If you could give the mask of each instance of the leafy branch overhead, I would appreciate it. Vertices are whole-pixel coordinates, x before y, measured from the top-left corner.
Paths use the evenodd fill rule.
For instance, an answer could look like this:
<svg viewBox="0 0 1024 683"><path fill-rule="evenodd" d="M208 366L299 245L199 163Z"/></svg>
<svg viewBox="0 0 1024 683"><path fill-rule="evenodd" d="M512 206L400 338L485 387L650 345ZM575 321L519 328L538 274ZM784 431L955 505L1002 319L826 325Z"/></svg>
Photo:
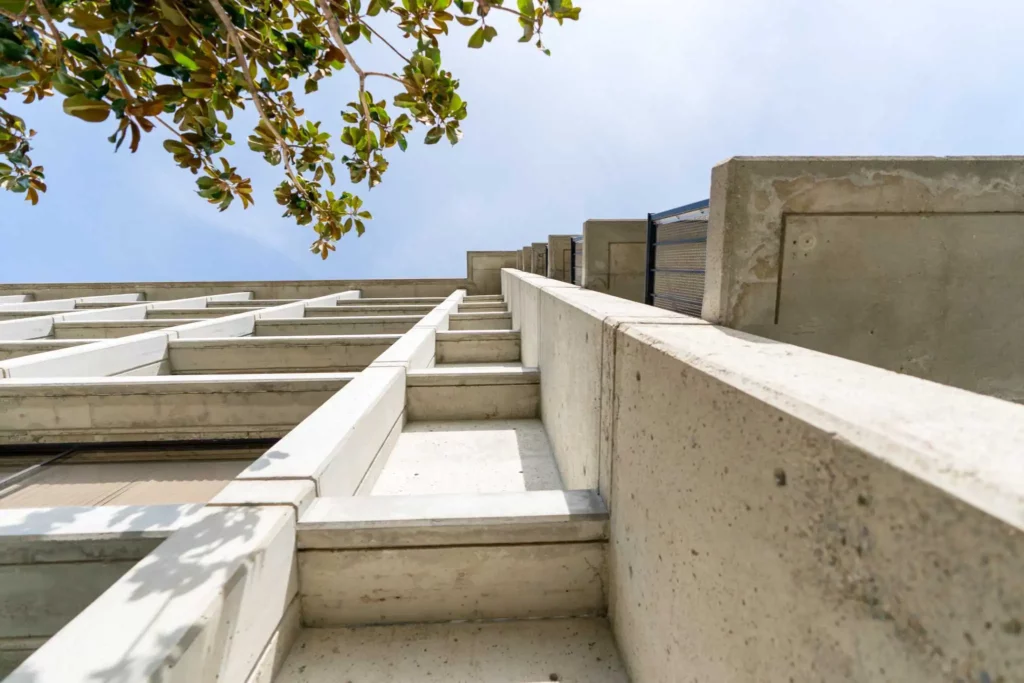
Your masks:
<svg viewBox="0 0 1024 683"><path fill-rule="evenodd" d="M106 127L116 151L126 144L133 153L139 148L143 134L158 130L167 137L162 144L177 165L197 175L198 194L224 211L236 198L246 207L253 203L251 183L222 154L235 142L229 124L236 110L251 104L260 118L247 143L271 165L282 167L283 179L273 194L297 224L312 226L317 236L310 250L326 258L337 240L353 229L361 235L370 216L359 197L348 191L335 192L337 159L330 144L335 135L317 122L306 120L294 91L300 84L304 94L316 91L324 79L347 67L358 77L358 88L340 115L340 140L345 150L340 159L352 184L377 185L388 168L387 149L407 149L408 137L418 125L426 128L424 143L458 142L468 107L458 93L459 81L443 67L438 38L459 25L469 31L468 46L478 49L498 35L493 19L507 14L519 22L522 38L547 53L541 34L547 21L578 20L580 10L569 0L517 0L514 8L495 0L0 0L0 101L17 92L27 104L59 94L66 114ZM33 132L19 117L0 106L0 188L23 194L34 205L46 188L44 170L30 158ZM371 70L355 59L359 43L378 41L394 54L398 71ZM398 93L389 98L376 98L367 85L372 78Z"/></svg>

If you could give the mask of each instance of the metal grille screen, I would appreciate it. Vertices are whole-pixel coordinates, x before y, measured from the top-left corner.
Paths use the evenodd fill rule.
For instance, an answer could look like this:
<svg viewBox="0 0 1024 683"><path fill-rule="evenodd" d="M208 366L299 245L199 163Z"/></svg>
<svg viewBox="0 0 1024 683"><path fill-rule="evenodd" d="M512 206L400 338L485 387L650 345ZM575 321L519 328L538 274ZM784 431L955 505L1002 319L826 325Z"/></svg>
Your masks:
<svg viewBox="0 0 1024 683"><path fill-rule="evenodd" d="M705 278L707 232L708 228L708 202L701 202L672 211L651 215L648 238L654 242L649 247L649 286L648 303L657 307L699 317L701 317Z"/></svg>

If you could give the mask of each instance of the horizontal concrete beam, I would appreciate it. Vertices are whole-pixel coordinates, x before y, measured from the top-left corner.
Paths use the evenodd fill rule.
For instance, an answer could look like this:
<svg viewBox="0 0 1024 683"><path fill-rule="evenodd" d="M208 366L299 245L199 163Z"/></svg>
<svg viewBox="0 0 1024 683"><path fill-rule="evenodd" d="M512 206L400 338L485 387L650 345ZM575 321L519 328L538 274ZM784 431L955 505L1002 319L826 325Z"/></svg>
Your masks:
<svg viewBox="0 0 1024 683"><path fill-rule="evenodd" d="M456 545L573 542L607 540L608 510L599 495L592 491L529 491L516 493L332 497L316 499L300 519L298 530L298 548L303 549L342 549L411 546L451 546Z"/></svg>
<svg viewBox="0 0 1024 683"><path fill-rule="evenodd" d="M142 334L156 330L161 330L196 321L188 320L134 319L136 320L99 320L55 322L53 326L53 337L58 340L75 339L113 339Z"/></svg>
<svg viewBox="0 0 1024 683"><path fill-rule="evenodd" d="M28 340L0 341L0 361L40 353L83 345L97 341L96 339L34 339Z"/></svg>
<svg viewBox="0 0 1024 683"><path fill-rule="evenodd" d="M0 301L0 314L17 312L55 313L73 310L84 304L99 306L114 304L125 304L136 303L144 300L143 294L135 293L116 294L52 300L17 302L18 303Z"/></svg>
<svg viewBox="0 0 1024 683"><path fill-rule="evenodd" d="M407 378L407 419L420 421L433 420L526 419L539 416L540 376L536 369L450 368L435 367L429 370L410 371Z"/></svg>
<svg viewBox="0 0 1024 683"><path fill-rule="evenodd" d="M300 337L238 337L203 339L171 340L169 348L170 371L174 374L215 374L326 372L359 371L365 368L400 339L400 334L384 335L341 336L331 335ZM0 343L0 354L4 347Z"/></svg>
<svg viewBox="0 0 1024 683"><path fill-rule="evenodd" d="M183 376L55 379L49 380L8 380L0 383L0 444L186 440L254 438L278 438L289 431L354 378L355 373L308 373L295 375L225 375L197 377Z"/></svg>
<svg viewBox="0 0 1024 683"><path fill-rule="evenodd" d="M461 312L452 314L450 318L449 329L454 330L488 330L492 329L503 330L512 329L512 318L510 313L496 312L481 312L477 313Z"/></svg>
<svg viewBox="0 0 1024 683"><path fill-rule="evenodd" d="M437 333L436 363L482 363L519 361L521 351L519 331L483 330L485 331L450 331Z"/></svg>
<svg viewBox="0 0 1024 683"><path fill-rule="evenodd" d="M257 336L299 336L322 335L354 335L406 333L422 318L415 315L409 316L400 316L332 317L277 320L258 320L254 331Z"/></svg>

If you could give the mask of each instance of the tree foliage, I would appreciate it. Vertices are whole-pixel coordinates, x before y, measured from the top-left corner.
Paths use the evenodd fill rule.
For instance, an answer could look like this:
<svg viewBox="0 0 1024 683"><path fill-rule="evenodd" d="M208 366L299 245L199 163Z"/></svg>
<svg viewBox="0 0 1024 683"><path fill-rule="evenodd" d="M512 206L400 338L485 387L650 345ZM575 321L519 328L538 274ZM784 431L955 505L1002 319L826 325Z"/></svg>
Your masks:
<svg viewBox="0 0 1024 683"><path fill-rule="evenodd" d="M294 92L300 84L305 94L316 91L324 79L347 67L356 74L359 89L341 113L340 140L345 149L340 161L353 185L377 186L388 167L387 151L395 146L404 151L416 126L426 127L424 143L458 142L468 107L458 93L459 81L443 67L438 38L459 26L469 32L468 47L477 49L496 38L495 16L511 15L523 30L520 40L547 52L541 36L546 21L577 20L580 10L569 0L517 0L515 7L506 7L503 0L0 0L0 101L17 92L27 104L59 94L66 114L106 126L115 149L138 150L143 134L158 130L167 136L163 146L177 165L196 175L197 194L224 211L237 198L245 208L253 202L251 184L222 153L235 142L229 125L236 110L252 104L260 122L248 136L248 146L284 173L274 195L287 216L317 232L311 250L326 258L339 238L354 229L360 235L371 216L355 193L330 189L341 171L331 145L333 135L321 123L307 120ZM33 205L46 190L44 169L30 157L33 132L22 119L0 106L0 188L24 194ZM401 71L371 71L354 58L360 43L378 41L396 55ZM397 94L389 99L375 97L368 87L374 79L393 82Z"/></svg>

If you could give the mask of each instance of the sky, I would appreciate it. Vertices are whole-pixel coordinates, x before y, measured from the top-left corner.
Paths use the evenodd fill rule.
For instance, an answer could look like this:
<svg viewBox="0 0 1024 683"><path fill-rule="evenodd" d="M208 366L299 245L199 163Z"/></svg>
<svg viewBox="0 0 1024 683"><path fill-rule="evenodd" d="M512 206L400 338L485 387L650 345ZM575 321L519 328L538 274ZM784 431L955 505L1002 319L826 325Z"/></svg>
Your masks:
<svg viewBox="0 0 1024 683"><path fill-rule="evenodd" d="M238 202L223 214L194 194L194 177L173 165L158 130L146 137L138 154L116 153L106 139L114 124L89 124L62 114L57 97L31 106L8 105L38 131L33 159L46 167L49 191L34 208L20 196L0 191L0 282L35 282L442 277L464 277L466 250L512 250L554 234L578 233L587 218L635 218L707 197L712 166L736 155L999 155L1024 153L1024 41L1020 40L1024 3L1013 0L579 0L581 21L545 30L551 58L517 42L514 20L499 23L500 36L480 51L465 48L469 28L444 45L445 66L462 80L461 94L470 107L463 140L456 146L411 144L406 154L394 150L383 184L362 195L374 217L363 237L345 236L326 262L307 251L314 232L282 217L272 194L280 173L244 146L251 120L240 116L229 158L254 180L256 205L244 211ZM310 118L339 134L339 110L352 99L354 80L339 75L304 101ZM388 54L360 43L364 66L383 71L398 68Z"/></svg>

